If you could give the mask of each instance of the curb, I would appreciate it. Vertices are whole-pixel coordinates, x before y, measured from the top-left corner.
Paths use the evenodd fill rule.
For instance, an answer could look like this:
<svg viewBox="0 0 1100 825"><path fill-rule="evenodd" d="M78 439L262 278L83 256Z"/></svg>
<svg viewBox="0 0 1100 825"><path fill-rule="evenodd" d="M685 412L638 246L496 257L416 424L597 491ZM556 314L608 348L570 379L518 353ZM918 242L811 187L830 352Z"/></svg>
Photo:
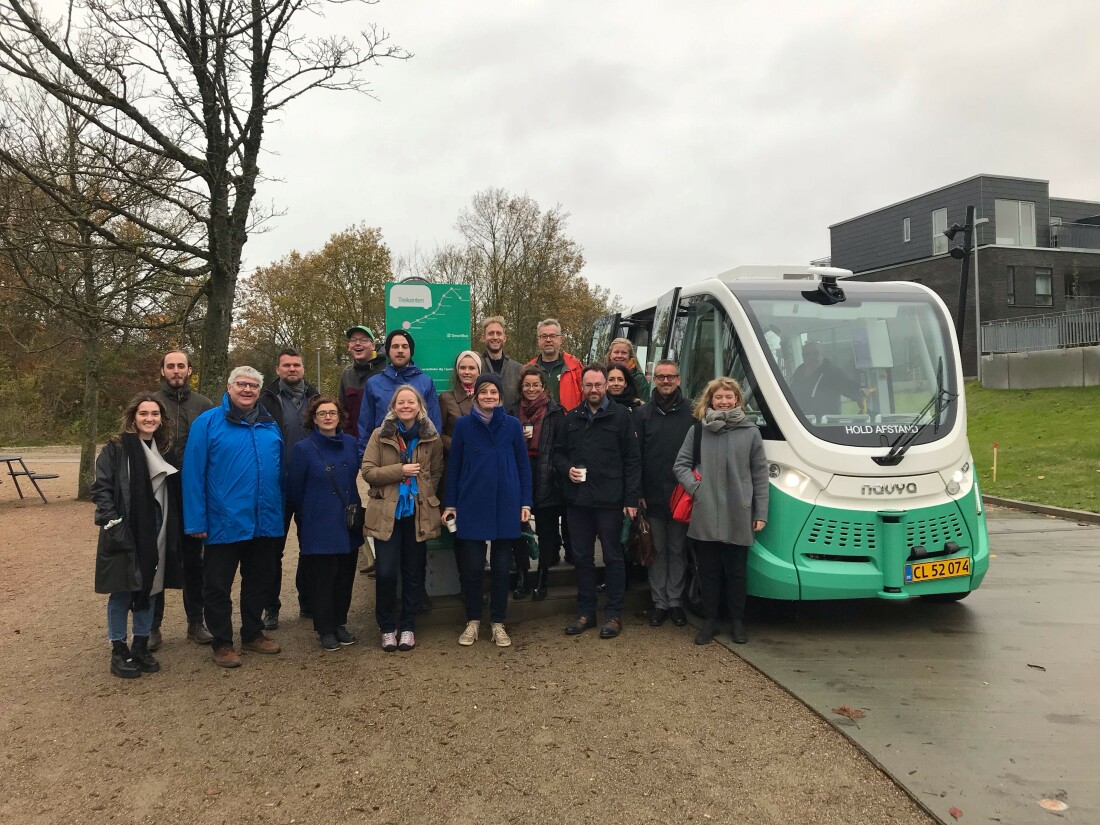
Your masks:
<svg viewBox="0 0 1100 825"><path fill-rule="evenodd" d="M1100 513L1058 507L1031 502L1021 501L982 494L983 504L1005 507L1018 510L1051 516L1073 521L1095 524L1100 524Z"/></svg>

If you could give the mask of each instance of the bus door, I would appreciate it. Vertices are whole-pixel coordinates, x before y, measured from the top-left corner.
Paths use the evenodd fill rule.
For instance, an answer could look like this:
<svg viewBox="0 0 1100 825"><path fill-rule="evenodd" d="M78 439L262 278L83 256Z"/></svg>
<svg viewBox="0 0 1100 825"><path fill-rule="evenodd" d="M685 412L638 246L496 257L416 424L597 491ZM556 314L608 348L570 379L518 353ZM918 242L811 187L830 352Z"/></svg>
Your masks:
<svg viewBox="0 0 1100 825"><path fill-rule="evenodd" d="M621 313L614 313L598 319L594 325L590 348L588 354L587 363L597 363L603 361L610 348L611 341L618 335L618 331L621 324Z"/></svg>
<svg viewBox="0 0 1100 825"><path fill-rule="evenodd" d="M652 376L655 363L662 359L673 357L670 353L670 344L673 324L678 310L681 288L677 287L661 296L656 305L650 335L649 345L645 354L644 360L639 356L639 363L644 365L647 378Z"/></svg>

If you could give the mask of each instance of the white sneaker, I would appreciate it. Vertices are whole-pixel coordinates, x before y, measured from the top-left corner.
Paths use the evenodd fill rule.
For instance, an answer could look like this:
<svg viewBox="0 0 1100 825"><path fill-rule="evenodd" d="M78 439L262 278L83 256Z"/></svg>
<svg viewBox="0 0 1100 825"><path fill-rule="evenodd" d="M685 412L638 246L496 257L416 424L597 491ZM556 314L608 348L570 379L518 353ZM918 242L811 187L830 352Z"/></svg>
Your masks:
<svg viewBox="0 0 1100 825"><path fill-rule="evenodd" d="M461 634L458 640L459 645L464 646L469 646L474 644L479 638L480 622L476 620L472 620L467 622L465 629Z"/></svg>
<svg viewBox="0 0 1100 825"><path fill-rule="evenodd" d="M499 647L507 647L511 646L512 642L506 631L503 623L492 623L492 641Z"/></svg>
<svg viewBox="0 0 1100 825"><path fill-rule="evenodd" d="M399 636L398 647L399 651L407 651L412 650L415 646L415 635L413 631L406 630L401 632Z"/></svg>

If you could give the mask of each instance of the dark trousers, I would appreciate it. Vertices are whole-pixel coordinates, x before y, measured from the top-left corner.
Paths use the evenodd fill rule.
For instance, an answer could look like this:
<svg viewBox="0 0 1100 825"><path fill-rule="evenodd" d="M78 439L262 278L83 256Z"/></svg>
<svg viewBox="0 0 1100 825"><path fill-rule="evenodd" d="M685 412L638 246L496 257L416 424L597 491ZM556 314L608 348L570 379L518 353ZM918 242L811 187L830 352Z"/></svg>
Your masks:
<svg viewBox="0 0 1100 825"><path fill-rule="evenodd" d="M337 627L347 625L359 553L357 549L349 553L338 554L301 554L298 569L306 586L306 592L313 609L313 627L319 635L334 634Z"/></svg>
<svg viewBox="0 0 1100 825"><path fill-rule="evenodd" d="M560 559L561 547L565 546L567 560L572 561L572 542L564 507L550 507L538 508L533 511L539 547L539 570L547 570Z"/></svg>
<svg viewBox="0 0 1100 825"><path fill-rule="evenodd" d="M702 601L706 619L718 620L721 588L724 582L727 589L727 610L730 618L740 620L744 618L746 601L747 567L748 547L717 542L695 541L695 550L698 576L700 580Z"/></svg>
<svg viewBox="0 0 1100 825"><path fill-rule="evenodd" d="M203 544L201 540L185 534L181 541L180 548L184 578L182 592L182 596L185 613L188 624L202 623L204 619L203 578ZM154 597L154 608L153 629L160 630L165 608L165 590Z"/></svg>
<svg viewBox="0 0 1100 825"><path fill-rule="evenodd" d="M262 612L272 589L278 556L278 539L273 537L260 537L244 541L224 544L206 544L204 563L204 595L207 626L213 636L213 648L232 645L233 637L231 588L239 565L241 577L240 604L242 642L252 641L262 635Z"/></svg>
<svg viewBox="0 0 1100 825"><path fill-rule="evenodd" d="M596 508L571 506L566 510L572 539L574 563L576 569L578 593L578 616L596 617L597 604L594 548L596 537L601 541L605 571L606 596L605 613L607 618L622 618L625 589L625 569L623 548L620 539L623 517L621 508Z"/></svg>
<svg viewBox="0 0 1100 825"><path fill-rule="evenodd" d="M461 573L462 589L467 621L480 620L482 612L483 574L486 551L486 541L470 540L455 540L462 557ZM513 539L501 539L490 542L490 622L503 623L506 617Z"/></svg>
<svg viewBox="0 0 1100 825"><path fill-rule="evenodd" d="M421 606L421 596L424 586L427 552L426 542L416 540L415 515L395 520L393 532L388 540L375 539L376 571L376 620L382 633L410 630L415 630L415 617ZM395 617L398 609L397 588L399 575L401 583L400 615Z"/></svg>
<svg viewBox="0 0 1100 825"><path fill-rule="evenodd" d="M288 533L292 515L289 503L284 503L284 535L278 539L278 550L273 591L265 606L268 610L278 613L281 609L281 593L283 560ZM300 611L304 613L312 613L309 598L309 586L305 579L300 561L296 573L295 583Z"/></svg>

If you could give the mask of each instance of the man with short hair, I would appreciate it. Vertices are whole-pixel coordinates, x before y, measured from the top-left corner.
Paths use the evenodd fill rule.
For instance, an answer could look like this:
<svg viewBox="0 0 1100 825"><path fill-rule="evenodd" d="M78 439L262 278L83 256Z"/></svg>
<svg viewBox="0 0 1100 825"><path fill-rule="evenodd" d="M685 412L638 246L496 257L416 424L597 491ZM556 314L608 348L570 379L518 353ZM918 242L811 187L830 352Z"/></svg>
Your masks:
<svg viewBox="0 0 1100 825"><path fill-rule="evenodd" d="M802 347L803 363L796 368L790 380L790 388L803 414L816 416L839 415L841 410L841 397L845 396L859 404L863 404L869 392L847 375L827 358L820 343L808 340Z"/></svg>
<svg viewBox="0 0 1100 825"><path fill-rule="evenodd" d="M345 367L340 377L339 394L344 410L341 425L342 432L358 437L356 430L365 384L369 379L383 370L386 364L386 355L376 352L374 332L368 326L358 325L346 329L348 351L353 359L352 363Z"/></svg>
<svg viewBox="0 0 1100 825"><path fill-rule="evenodd" d="M664 359L657 362L654 368L654 389L650 402L639 408L634 414L641 454L643 503L651 529L656 556L647 573L654 605L649 617L649 626L660 627L669 616L675 626L683 626L688 622L683 606L683 593L685 584L687 525L673 520L669 508L669 501L676 482L672 467L687 433L695 422L690 401L683 396L679 369L676 361Z"/></svg>
<svg viewBox="0 0 1100 825"><path fill-rule="evenodd" d="M621 535L624 515L635 518L641 489L641 468L638 441L629 410L607 397L607 371L603 364L593 364L583 368L582 381L586 401L568 413L554 446L553 459L554 468L563 483L577 579L578 617L564 629L567 635L577 635L595 625L597 601L594 550L596 538L600 541L606 573L605 623L600 631L600 638L615 638L621 631L626 582L625 563Z"/></svg>
<svg viewBox="0 0 1100 825"><path fill-rule="evenodd" d="M284 470L288 465L293 446L310 434L302 419L311 399L319 392L306 380L303 360L299 350L287 346L277 354L276 378L262 389L259 402L278 423L284 446ZM289 503L284 503L284 534L279 543L276 571L273 589L264 613L264 630L275 630L279 628L283 558L285 550L286 534L289 529L292 513ZM307 598L308 586L304 578L304 569L299 565L296 581L300 612L305 617L313 614Z"/></svg>
<svg viewBox="0 0 1100 825"><path fill-rule="evenodd" d="M513 409L518 401L520 377L522 366L519 362L508 357L504 352L504 346L507 340L503 316L489 316L482 321L482 341L485 347L482 357L482 374L493 373L500 377L503 389L502 404L507 410Z"/></svg>
<svg viewBox="0 0 1100 825"><path fill-rule="evenodd" d="M283 535L284 479L283 440L276 420L258 403L263 377L252 367L239 367L231 371L221 405L206 412L193 422L184 455L183 486L184 533L206 542L204 565L204 596L207 624L213 636L214 663L227 668L240 666L240 658L233 645L231 588L239 565L241 574L240 610L242 647L263 654L277 654L281 647L263 634L262 613L272 588L278 555L277 542Z"/></svg>
<svg viewBox="0 0 1100 825"><path fill-rule="evenodd" d="M408 331L400 329L389 332L385 340L385 351L390 363L380 372L369 379L365 386L358 422L359 454L363 454L371 435L381 424L388 410L391 398L398 387L408 385L414 387L424 399L426 413L439 433L443 432L441 412L438 397L432 379L421 371L412 360L416 342Z"/></svg>
<svg viewBox="0 0 1100 825"><path fill-rule="evenodd" d="M547 318L537 324L537 343L539 350L539 355L528 363L537 364L547 376L546 386L550 396L568 412L580 404L583 398L581 383L583 367L579 360L561 349L563 340L560 323L555 318Z"/></svg>
<svg viewBox="0 0 1100 825"><path fill-rule="evenodd" d="M160 388L153 394L165 408L171 437L171 450L169 459L175 467L182 467L184 451L192 422L200 415L215 406L207 397L191 390L189 380L193 373L188 354L179 350L168 351L162 358ZM202 542L185 535L181 543L184 578L182 597L188 625L187 638L199 644L210 644L213 638L204 624ZM157 650L162 643L161 628L165 605L163 592L155 597L154 618L148 646L150 650Z"/></svg>

